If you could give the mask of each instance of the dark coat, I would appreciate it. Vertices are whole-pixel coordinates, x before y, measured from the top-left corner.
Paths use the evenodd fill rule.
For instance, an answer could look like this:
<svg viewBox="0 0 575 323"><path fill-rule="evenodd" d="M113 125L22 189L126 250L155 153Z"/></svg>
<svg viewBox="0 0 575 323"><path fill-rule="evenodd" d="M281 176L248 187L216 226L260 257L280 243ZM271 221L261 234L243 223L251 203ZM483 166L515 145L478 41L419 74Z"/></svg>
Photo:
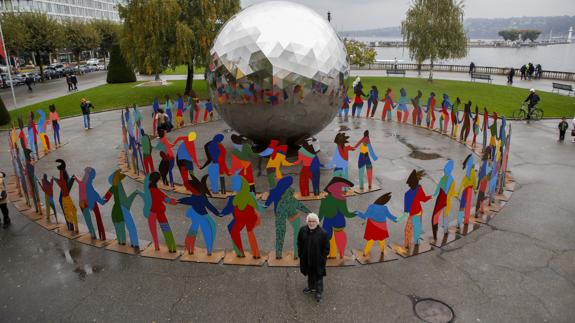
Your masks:
<svg viewBox="0 0 575 323"><path fill-rule="evenodd" d="M298 234L298 256L300 260L300 270L302 274L318 278L326 275L326 270L325 270L327 258L330 248L329 239L330 239L324 229L319 226L313 231L309 229L307 225L301 227Z"/></svg>

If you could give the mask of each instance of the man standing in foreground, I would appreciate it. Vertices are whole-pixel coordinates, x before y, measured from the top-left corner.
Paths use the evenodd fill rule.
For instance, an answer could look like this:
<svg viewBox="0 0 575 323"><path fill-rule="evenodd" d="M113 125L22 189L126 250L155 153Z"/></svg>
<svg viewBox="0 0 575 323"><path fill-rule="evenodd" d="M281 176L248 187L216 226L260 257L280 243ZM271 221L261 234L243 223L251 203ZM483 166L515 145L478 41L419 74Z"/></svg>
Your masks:
<svg viewBox="0 0 575 323"><path fill-rule="evenodd" d="M314 292L316 301L320 302L322 298L323 286L323 276L326 276L326 263L330 248L328 235L319 225L319 218L315 213L309 213L306 219L307 225L300 228L298 235L298 256L300 260L300 270L302 274L308 277L308 287L302 291L306 294Z"/></svg>

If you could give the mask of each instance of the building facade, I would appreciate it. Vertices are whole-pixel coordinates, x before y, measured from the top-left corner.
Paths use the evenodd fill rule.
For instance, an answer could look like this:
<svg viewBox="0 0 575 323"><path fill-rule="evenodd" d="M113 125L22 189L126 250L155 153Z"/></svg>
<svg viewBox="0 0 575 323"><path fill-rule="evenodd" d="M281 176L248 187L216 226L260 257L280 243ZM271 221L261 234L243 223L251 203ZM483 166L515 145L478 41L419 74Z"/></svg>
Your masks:
<svg viewBox="0 0 575 323"><path fill-rule="evenodd" d="M103 20L120 21L118 10L118 4L124 4L127 0L1 0L0 8L5 12L39 12L47 14L48 16L61 21L69 19L87 20L98 19Z"/></svg>

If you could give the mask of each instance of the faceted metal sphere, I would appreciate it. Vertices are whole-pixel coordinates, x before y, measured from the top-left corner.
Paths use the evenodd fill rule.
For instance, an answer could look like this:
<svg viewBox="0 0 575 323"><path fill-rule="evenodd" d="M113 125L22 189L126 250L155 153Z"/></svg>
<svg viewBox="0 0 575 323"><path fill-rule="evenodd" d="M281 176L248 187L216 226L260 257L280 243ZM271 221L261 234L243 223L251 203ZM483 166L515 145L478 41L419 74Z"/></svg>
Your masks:
<svg viewBox="0 0 575 323"><path fill-rule="evenodd" d="M345 93L344 85L349 73L349 66L344 45L327 20L303 5L282 1L270 1L248 7L230 19L223 27L215 41L211 53L211 62L207 76L211 98L218 112L230 127L239 133L258 142L279 139L291 143L302 137L315 135L330 123L337 114Z"/></svg>

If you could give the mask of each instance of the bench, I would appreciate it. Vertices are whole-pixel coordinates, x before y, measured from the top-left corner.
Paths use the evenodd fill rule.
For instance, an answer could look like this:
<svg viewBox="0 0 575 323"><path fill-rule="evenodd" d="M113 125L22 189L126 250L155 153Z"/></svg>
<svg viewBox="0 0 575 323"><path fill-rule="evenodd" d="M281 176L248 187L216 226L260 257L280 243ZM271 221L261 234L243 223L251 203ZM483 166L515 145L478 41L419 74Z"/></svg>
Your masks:
<svg viewBox="0 0 575 323"><path fill-rule="evenodd" d="M406 72L405 70L394 69L392 70L386 70L386 73L388 76L393 74L398 75L403 75L405 78Z"/></svg>
<svg viewBox="0 0 575 323"><path fill-rule="evenodd" d="M552 85L553 87L552 90L553 93L555 89L559 93L560 90L563 90L568 91L568 95L572 93L570 92L573 92L573 88L572 85L568 84L557 83L553 82Z"/></svg>
<svg viewBox="0 0 575 323"><path fill-rule="evenodd" d="M472 81L476 79L487 80L490 84L492 81L491 75L487 74L485 74L471 73L471 77Z"/></svg>

